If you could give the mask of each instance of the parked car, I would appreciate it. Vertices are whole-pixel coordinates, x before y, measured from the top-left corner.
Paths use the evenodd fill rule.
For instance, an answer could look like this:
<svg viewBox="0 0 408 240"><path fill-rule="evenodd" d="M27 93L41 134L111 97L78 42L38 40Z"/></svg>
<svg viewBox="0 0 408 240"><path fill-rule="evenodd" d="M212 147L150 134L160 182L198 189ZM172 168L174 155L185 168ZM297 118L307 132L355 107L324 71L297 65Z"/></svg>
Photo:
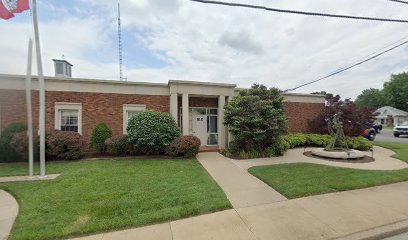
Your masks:
<svg viewBox="0 0 408 240"><path fill-rule="evenodd" d="M374 141L377 133L375 129L373 128L368 128L364 130L363 129L361 136L365 137L366 139L370 141Z"/></svg>
<svg viewBox="0 0 408 240"><path fill-rule="evenodd" d="M380 133L380 132L383 128L382 124L374 124L373 127L375 129L376 133Z"/></svg>
<svg viewBox="0 0 408 240"><path fill-rule="evenodd" d="M393 132L394 137L399 137L401 135L408 135L408 121L406 121L401 124L401 125L394 127Z"/></svg>

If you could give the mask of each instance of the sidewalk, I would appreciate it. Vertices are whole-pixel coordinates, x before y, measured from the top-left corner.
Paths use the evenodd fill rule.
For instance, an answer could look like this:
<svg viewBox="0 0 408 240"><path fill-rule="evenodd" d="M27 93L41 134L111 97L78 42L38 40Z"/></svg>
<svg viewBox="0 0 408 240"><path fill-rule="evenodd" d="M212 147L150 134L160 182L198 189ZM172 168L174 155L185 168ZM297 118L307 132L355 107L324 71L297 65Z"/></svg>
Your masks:
<svg viewBox="0 0 408 240"><path fill-rule="evenodd" d="M206 153L200 153L196 156L199 161L220 186L226 194L234 208L239 208L271 203L288 200L285 197L263 182L235 164L231 159L225 157L217 152L210 152Z"/></svg>
<svg viewBox="0 0 408 240"><path fill-rule="evenodd" d="M4 240L7 239L19 210L19 208L18 204L14 198L14 197L5 191L0 189L0 240Z"/></svg>
<svg viewBox="0 0 408 240"><path fill-rule="evenodd" d="M314 196L262 205L229 210L161 224L109 233L105 233L77 239L86 240L134 239L155 240L163 239L168 240L212 239L235 240L245 239L274 240L300 240L333 239L360 239L369 237L385 232L389 229L395 230L395 226L402 228L408 227L408 182L351 191ZM381 226L381 233L374 230Z"/></svg>

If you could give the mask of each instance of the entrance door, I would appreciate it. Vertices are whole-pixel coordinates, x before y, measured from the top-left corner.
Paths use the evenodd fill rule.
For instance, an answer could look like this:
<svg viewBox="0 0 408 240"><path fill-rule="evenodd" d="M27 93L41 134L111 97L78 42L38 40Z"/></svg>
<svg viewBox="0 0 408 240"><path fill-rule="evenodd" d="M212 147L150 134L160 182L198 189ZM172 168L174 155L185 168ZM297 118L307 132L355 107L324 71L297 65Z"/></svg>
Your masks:
<svg viewBox="0 0 408 240"><path fill-rule="evenodd" d="M202 147L203 146L207 145L207 136L208 138L207 129L207 116L205 115L196 115L192 116L193 131L193 135L199 138L201 142Z"/></svg>

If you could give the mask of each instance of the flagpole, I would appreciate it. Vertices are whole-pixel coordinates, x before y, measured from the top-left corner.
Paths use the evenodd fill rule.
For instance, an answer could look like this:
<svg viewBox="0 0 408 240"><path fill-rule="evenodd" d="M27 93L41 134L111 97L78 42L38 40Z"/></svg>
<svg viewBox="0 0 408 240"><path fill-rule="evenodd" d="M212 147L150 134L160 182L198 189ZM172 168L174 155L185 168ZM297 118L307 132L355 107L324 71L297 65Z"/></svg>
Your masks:
<svg viewBox="0 0 408 240"><path fill-rule="evenodd" d="M40 105L39 120L39 131L40 139L39 143L40 147L40 176L45 177L45 86L43 72L41 54L39 34L38 26L37 5L37 0L32 0L33 10L33 19L35 39L36 54L37 64L38 77L39 87L39 101Z"/></svg>
<svg viewBox="0 0 408 240"><path fill-rule="evenodd" d="M31 92L31 82L32 60L32 40L30 37L28 45L27 73L26 76L26 98L27 114L28 130L27 128L28 141L28 145L29 167L29 175L31 178L34 174L34 169L33 164L34 166L33 141L33 128L32 113Z"/></svg>

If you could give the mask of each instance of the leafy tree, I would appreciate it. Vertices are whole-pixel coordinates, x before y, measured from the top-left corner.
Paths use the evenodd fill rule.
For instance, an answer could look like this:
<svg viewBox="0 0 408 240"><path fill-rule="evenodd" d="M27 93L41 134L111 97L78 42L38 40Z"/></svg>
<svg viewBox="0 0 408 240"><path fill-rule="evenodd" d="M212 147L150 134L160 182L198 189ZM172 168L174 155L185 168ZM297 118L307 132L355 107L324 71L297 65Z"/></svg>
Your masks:
<svg viewBox="0 0 408 240"><path fill-rule="evenodd" d="M342 119L344 132L347 136L359 136L363 130L373 125L375 115L372 109L366 106L359 106L349 99L341 100L341 96L337 95L326 101L325 111L321 114L311 123L313 128L320 130L321 133L328 133L328 121L333 118L336 113L341 112Z"/></svg>
<svg viewBox="0 0 408 240"><path fill-rule="evenodd" d="M372 88L364 90L356 99L355 102L357 105L371 107L369 108L377 109L386 105L387 105L387 101L383 91L378 89Z"/></svg>
<svg viewBox="0 0 408 240"><path fill-rule="evenodd" d="M390 105L396 108L406 111L408 111L408 72L404 72L399 74L391 75L391 78L389 82L384 83L384 87L383 91L386 98Z"/></svg>
<svg viewBox="0 0 408 240"><path fill-rule="evenodd" d="M247 152L256 151L264 151L273 145L278 141L280 136L284 135L287 131L283 107L283 97L280 90L276 88L268 88L262 85L255 84L249 89L240 91L238 96L234 97L224 108L225 112L224 122L233 136L233 146L236 151L242 150Z"/></svg>
<svg viewBox="0 0 408 240"><path fill-rule="evenodd" d="M321 91L319 92L312 92L311 94L319 95L323 95L326 96L326 99L329 99L335 96L331 93L329 93L325 91Z"/></svg>

